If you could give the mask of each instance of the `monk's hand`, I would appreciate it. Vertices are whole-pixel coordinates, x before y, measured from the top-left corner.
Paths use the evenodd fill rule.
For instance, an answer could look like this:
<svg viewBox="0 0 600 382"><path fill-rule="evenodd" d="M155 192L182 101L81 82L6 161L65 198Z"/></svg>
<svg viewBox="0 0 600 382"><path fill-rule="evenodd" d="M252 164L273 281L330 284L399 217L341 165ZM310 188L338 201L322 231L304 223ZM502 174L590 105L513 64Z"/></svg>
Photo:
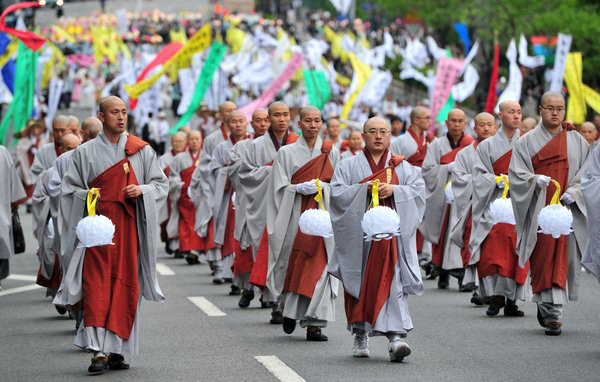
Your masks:
<svg viewBox="0 0 600 382"><path fill-rule="evenodd" d="M142 194L142 190L140 186L138 185L131 184L131 185L126 186L123 190L129 198L135 198L141 195Z"/></svg>
<svg viewBox="0 0 600 382"><path fill-rule="evenodd" d="M309 195L316 194L318 191L315 180L314 179L309 181L302 183L296 185L296 191L301 194L304 195Z"/></svg>
<svg viewBox="0 0 600 382"><path fill-rule="evenodd" d="M385 183L380 183L380 184L378 188L380 198L384 199L390 197L393 193L393 187L391 184Z"/></svg>
<svg viewBox="0 0 600 382"><path fill-rule="evenodd" d="M575 202L575 200L570 194L565 192L560 198L560 202L561 201L565 204L569 205Z"/></svg>
<svg viewBox="0 0 600 382"><path fill-rule="evenodd" d="M547 176L543 175L538 175L536 181L538 186L544 188L548 186L551 180L551 178Z"/></svg>

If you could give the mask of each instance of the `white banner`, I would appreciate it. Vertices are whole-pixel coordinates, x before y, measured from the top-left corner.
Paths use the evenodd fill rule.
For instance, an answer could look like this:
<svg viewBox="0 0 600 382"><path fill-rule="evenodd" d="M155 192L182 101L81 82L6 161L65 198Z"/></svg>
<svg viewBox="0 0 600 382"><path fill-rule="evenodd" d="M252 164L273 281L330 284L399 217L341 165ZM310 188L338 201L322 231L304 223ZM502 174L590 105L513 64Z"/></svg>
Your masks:
<svg viewBox="0 0 600 382"><path fill-rule="evenodd" d="M567 57L569 52L572 40L572 36L559 33L556 48L555 60L554 64L554 68L552 72L552 76L550 80L549 91L560 92L562 91L563 84L563 80Z"/></svg>
<svg viewBox="0 0 600 382"><path fill-rule="evenodd" d="M545 56L541 55L535 56L528 56L528 47L526 38L521 34L519 42L518 52L519 54L519 63L523 66L530 68L535 68L541 66L545 64Z"/></svg>
<svg viewBox="0 0 600 382"><path fill-rule="evenodd" d="M54 118L57 112L60 99L62 93L63 85L63 80L60 79L52 75L49 85L48 106L47 114L45 120L46 126L51 126Z"/></svg>
<svg viewBox="0 0 600 382"><path fill-rule="evenodd" d="M332 4L340 14L345 15L347 15L349 12L352 1L353 0L329 0Z"/></svg>
<svg viewBox="0 0 600 382"><path fill-rule="evenodd" d="M462 102L472 95L478 83L480 78L478 73L476 69L470 63L466 69L463 75L463 81L453 86L452 91L452 95L455 101L456 102L460 103Z"/></svg>
<svg viewBox="0 0 600 382"><path fill-rule="evenodd" d="M497 114L499 111L499 104L506 100L511 100L520 101L523 77L518 64L517 63L517 49L514 37L510 42L506 54L507 59L509 62L509 81L506 87L498 99L498 101L494 110Z"/></svg>
<svg viewBox="0 0 600 382"><path fill-rule="evenodd" d="M181 99L177 111L178 115L183 115L187 110L193 96L196 84L197 77L192 76L192 71L188 68L180 69L178 74L181 92Z"/></svg>

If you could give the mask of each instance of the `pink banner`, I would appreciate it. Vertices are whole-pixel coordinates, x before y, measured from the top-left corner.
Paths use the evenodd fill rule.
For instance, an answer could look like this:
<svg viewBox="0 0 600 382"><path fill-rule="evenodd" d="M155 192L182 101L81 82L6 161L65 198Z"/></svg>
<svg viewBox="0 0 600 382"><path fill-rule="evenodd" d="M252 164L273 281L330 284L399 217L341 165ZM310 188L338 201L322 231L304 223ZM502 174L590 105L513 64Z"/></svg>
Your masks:
<svg viewBox="0 0 600 382"><path fill-rule="evenodd" d="M67 61L70 65L77 64L80 66L87 67L92 65L94 61L94 57L91 55L87 55L79 53L77 54L73 54L66 57Z"/></svg>
<svg viewBox="0 0 600 382"><path fill-rule="evenodd" d="M438 62L434 87L431 100L431 106L432 120L431 118L432 127L435 128L436 117L439 112L447 101L453 86L458 79L461 70L463 65L463 61L455 58L444 57Z"/></svg>
<svg viewBox="0 0 600 382"><path fill-rule="evenodd" d="M261 108L266 108L276 95L281 90L285 83L289 81L292 77L300 68L303 60L302 55L298 53L294 53L290 61L282 72L257 99L239 109L239 110L245 114L247 119L250 120L254 111Z"/></svg>

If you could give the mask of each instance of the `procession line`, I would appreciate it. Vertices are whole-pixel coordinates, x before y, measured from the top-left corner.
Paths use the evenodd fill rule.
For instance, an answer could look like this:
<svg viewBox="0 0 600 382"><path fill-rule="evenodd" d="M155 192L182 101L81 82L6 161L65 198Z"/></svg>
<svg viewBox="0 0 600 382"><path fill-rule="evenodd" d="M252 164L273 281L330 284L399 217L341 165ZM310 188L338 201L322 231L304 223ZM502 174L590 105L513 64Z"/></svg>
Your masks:
<svg viewBox="0 0 600 382"><path fill-rule="evenodd" d="M306 382L304 379L277 357L272 355L273 356L255 356L255 359L260 363L272 374L279 380L283 382Z"/></svg>
<svg viewBox="0 0 600 382"><path fill-rule="evenodd" d="M0 297L12 294L24 292L37 289L42 287L36 284L32 284L30 285L7 289L0 291Z"/></svg>
<svg viewBox="0 0 600 382"><path fill-rule="evenodd" d="M189 300L200 309L207 315L213 317L226 316L226 314L204 297L188 297Z"/></svg>
<svg viewBox="0 0 600 382"><path fill-rule="evenodd" d="M156 270L160 275L165 276L170 276L175 275L175 272L170 268L166 265L162 263L157 263L156 266Z"/></svg>
<svg viewBox="0 0 600 382"><path fill-rule="evenodd" d="M37 276L25 275L16 274L12 274L8 276L7 279L23 281L31 281L35 282L37 280Z"/></svg>

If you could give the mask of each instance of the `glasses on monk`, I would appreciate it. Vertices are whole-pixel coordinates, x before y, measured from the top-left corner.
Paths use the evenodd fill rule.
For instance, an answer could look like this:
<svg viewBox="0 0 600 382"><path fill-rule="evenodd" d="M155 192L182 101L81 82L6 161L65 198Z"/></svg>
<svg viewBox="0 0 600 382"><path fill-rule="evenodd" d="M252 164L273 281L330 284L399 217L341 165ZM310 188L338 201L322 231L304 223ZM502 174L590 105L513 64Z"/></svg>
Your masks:
<svg viewBox="0 0 600 382"><path fill-rule="evenodd" d="M561 106L539 106L543 109L547 110L551 113L555 112L560 113L565 111L565 107Z"/></svg>
<svg viewBox="0 0 600 382"><path fill-rule="evenodd" d="M373 135L379 135L384 136L390 134L390 131L386 129L371 129L366 131L366 134Z"/></svg>
<svg viewBox="0 0 600 382"><path fill-rule="evenodd" d="M414 118L420 119L424 119L429 120L431 119L431 117L429 114L428 116L420 117L418 116Z"/></svg>

